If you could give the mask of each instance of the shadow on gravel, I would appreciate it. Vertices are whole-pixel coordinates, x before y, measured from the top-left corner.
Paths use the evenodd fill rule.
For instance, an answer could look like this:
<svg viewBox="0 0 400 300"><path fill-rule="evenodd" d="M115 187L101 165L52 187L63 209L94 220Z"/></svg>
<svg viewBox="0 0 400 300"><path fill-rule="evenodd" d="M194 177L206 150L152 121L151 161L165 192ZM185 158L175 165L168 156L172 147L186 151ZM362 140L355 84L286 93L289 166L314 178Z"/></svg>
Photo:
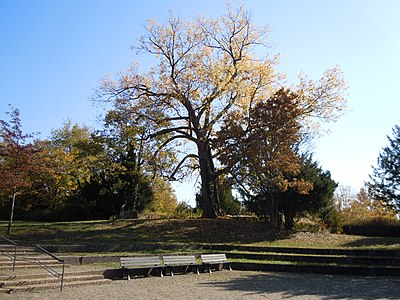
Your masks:
<svg viewBox="0 0 400 300"><path fill-rule="evenodd" d="M314 297L318 297L322 299L400 299L400 278L390 277L339 276L308 274L271 273L267 274L262 274L252 275L245 278L239 278L221 282L215 281L204 283L202 285L211 286L228 290L246 292L248 297L262 296L266 297L271 296L275 293L280 293L284 298L289 297Z"/></svg>

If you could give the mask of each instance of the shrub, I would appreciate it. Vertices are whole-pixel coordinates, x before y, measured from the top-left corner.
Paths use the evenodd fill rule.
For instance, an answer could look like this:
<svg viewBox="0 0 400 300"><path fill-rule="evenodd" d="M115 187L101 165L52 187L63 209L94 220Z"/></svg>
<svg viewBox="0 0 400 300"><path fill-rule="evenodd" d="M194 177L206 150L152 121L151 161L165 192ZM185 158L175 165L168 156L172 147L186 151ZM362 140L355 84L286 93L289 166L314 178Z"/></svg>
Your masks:
<svg viewBox="0 0 400 300"><path fill-rule="evenodd" d="M400 237L400 222L397 220L393 220L385 218L376 218L356 222L349 224L343 225L343 232L347 234L360 235L367 236L396 237Z"/></svg>

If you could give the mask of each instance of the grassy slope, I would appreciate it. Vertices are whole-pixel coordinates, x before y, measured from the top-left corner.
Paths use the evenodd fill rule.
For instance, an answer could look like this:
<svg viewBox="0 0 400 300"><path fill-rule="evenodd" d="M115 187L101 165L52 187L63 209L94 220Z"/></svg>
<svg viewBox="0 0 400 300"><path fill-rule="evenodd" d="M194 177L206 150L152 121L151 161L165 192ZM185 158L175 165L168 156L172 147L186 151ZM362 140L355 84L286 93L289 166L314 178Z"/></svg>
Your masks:
<svg viewBox="0 0 400 300"><path fill-rule="evenodd" d="M23 243L42 244L107 244L111 243L124 244L139 242L154 243L158 242L171 243L222 243L301 247L335 248L344 247L355 247L400 249L400 238L367 237L318 233L291 232L283 231L277 232L268 228L265 223L247 219L163 219L161 220L128 220L106 221L70 222L50 223L22 222L14 222L13 233L9 238ZM0 236L6 233L7 224L3 221L0 225Z"/></svg>

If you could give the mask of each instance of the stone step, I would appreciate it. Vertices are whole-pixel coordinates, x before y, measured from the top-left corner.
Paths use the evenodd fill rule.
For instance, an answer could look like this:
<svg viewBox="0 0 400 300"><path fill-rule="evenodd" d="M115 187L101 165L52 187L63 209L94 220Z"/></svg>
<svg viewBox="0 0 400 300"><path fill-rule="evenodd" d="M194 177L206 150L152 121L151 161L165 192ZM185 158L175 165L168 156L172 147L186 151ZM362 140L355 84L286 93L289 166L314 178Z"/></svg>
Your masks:
<svg viewBox="0 0 400 300"><path fill-rule="evenodd" d="M45 284L38 284L19 286L0 288L0 294L3 293L8 293L27 292L43 290L50 289L59 289L61 285L57 284L47 283ZM110 283L112 281L111 280L103 278L100 279L90 280L75 281L71 282L65 282L64 285L64 289L71 287L85 285L89 285Z"/></svg>
<svg viewBox="0 0 400 300"><path fill-rule="evenodd" d="M280 253L313 255L337 255L350 256L373 257L383 257L396 258L400 257L400 250L390 249L386 250L374 249L334 249L312 248L293 248L283 247L261 246L232 245L217 244L213 244L206 247L205 245L204 249L215 251L227 252L236 251L254 252L259 253L265 252L270 253Z"/></svg>
<svg viewBox="0 0 400 300"><path fill-rule="evenodd" d="M51 276L46 273L35 273L33 274L20 274L4 275L0 275L0 282L3 282L9 280L26 280L38 278L42 278L47 276ZM67 271L65 273L65 277L73 276L77 276L98 275L103 275L104 271L104 270L99 269L97 270L75 271L71 272Z"/></svg>
<svg viewBox="0 0 400 300"><path fill-rule="evenodd" d="M228 258L242 259L257 260L282 261L319 263L323 263L330 264L332 263L348 265L364 265L369 266L373 265L380 266L400 266L400 257L377 257L347 256L329 255L301 254L279 253L260 253L238 252L230 252L226 254Z"/></svg>
<svg viewBox="0 0 400 300"><path fill-rule="evenodd" d="M20 262L22 261L17 261L14 268L19 269L28 268L26 269L39 268L40 266L40 264L33 261L28 261ZM62 267L62 264L60 263L54 263L54 261L50 262L48 261L42 261L42 263L49 267L56 268ZM9 263L0 263L0 268L3 269L8 269L13 268L13 265L12 261L7 262ZM66 263L65 267L69 266Z"/></svg>
<svg viewBox="0 0 400 300"><path fill-rule="evenodd" d="M20 253L20 254L31 253L37 252L36 247L25 247L17 246L17 254ZM16 252L15 251L15 247L10 245L0 245L0 249L7 252L12 253Z"/></svg>
<svg viewBox="0 0 400 300"><path fill-rule="evenodd" d="M263 263L259 262L232 262L232 269L237 270L267 271L276 272L306 273L313 273L333 275L352 275L375 276L400 276L400 266L396 267L370 266L359 266L355 265L351 266L320 264L308 264L286 263L281 263L267 262Z"/></svg>
<svg viewBox="0 0 400 300"><path fill-rule="evenodd" d="M46 276L42 276L34 278L21 280L22 279L16 279L0 282L0 288L10 288L18 286L32 286L36 285L49 284L60 285L61 278ZM101 279L104 279L104 276L100 274L94 274L90 275L75 275L73 276L69 275L65 275L64 280L64 284L67 283L79 281L93 281Z"/></svg>
<svg viewBox="0 0 400 300"><path fill-rule="evenodd" d="M42 256L17 256L16 258L16 262L19 263L36 261L38 261L36 260L49 262L54 261L52 262L56 261L56 260L48 256L44 256L40 255ZM13 258L11 258L5 257L4 259L0 259L0 263L4 262L13 261Z"/></svg>

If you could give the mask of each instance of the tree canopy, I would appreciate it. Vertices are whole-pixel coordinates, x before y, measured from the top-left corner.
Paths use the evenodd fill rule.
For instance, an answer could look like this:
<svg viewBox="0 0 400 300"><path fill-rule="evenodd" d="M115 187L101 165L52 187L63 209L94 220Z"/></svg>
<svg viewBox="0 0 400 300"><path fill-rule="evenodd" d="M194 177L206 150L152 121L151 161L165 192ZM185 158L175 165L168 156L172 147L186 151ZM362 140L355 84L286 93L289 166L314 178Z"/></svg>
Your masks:
<svg viewBox="0 0 400 300"><path fill-rule="evenodd" d="M0 185L1 190L12 197L9 221L7 233L10 234L12 231L12 226L16 196L21 193L23 189L29 188L32 184L32 177L29 177L30 173L37 171L40 166L35 160L35 147L28 141L34 136L31 134L23 133L21 123L19 110L15 108L11 108L11 111L7 113L10 117L10 121L0 120L0 172L1 176Z"/></svg>
<svg viewBox="0 0 400 300"><path fill-rule="evenodd" d="M153 155L157 156L163 148L180 149L176 162L171 167L168 175L171 180L181 178L182 170L199 170L201 181L201 197L199 205L205 217L216 217L219 213L218 187L217 178L228 169L219 167L220 154L213 146L212 142L228 116L246 119L253 106L268 99L281 88L283 75L275 70L278 61L277 57L270 57L266 51L268 43L267 28L254 25L250 13L242 7L235 8L229 7L224 15L216 19L201 17L188 21L182 20L171 15L166 23L160 23L155 20L149 20L145 29L145 33L134 48L138 51L154 57L157 64L147 73L134 66L119 75L116 80L109 79L104 81L95 96L95 100L104 100L112 103L115 110L124 111L130 120L135 120L135 125L143 124L147 131L143 137L147 143L152 143ZM301 114L299 118L304 136L312 132L318 118L327 121L335 119L343 112L346 103L344 96L345 85L340 70L335 68L326 72L320 81L315 82L303 76L294 90Z"/></svg>

